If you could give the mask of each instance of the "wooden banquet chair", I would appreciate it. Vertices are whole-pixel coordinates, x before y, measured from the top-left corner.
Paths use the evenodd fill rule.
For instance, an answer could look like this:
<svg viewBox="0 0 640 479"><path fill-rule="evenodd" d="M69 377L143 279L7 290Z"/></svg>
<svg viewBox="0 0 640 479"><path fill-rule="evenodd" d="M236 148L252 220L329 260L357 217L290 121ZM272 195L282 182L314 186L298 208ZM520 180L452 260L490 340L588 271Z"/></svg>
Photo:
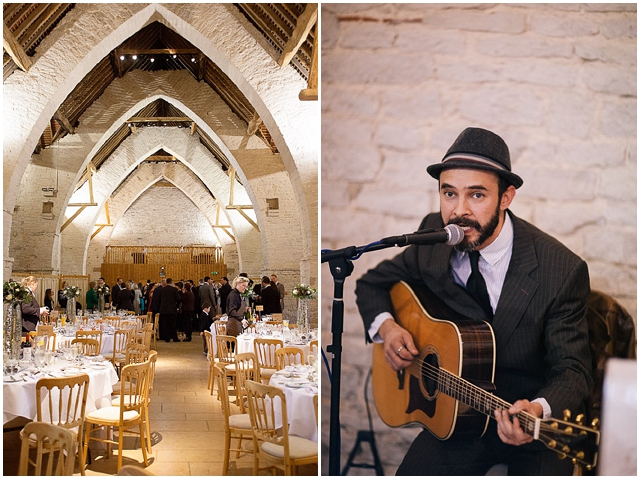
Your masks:
<svg viewBox="0 0 640 479"><path fill-rule="evenodd" d="M233 413L230 400L226 373L223 365L219 363L215 363L213 368L214 370L214 378L217 383L225 425L225 434L224 457L222 475L228 475L230 452L237 452L236 457L239 457L241 452L251 452L242 448L242 440L251 438L253 433L252 430L250 417L248 413ZM237 439L238 443L236 448L231 447L231 439Z"/></svg>
<svg viewBox="0 0 640 479"><path fill-rule="evenodd" d="M100 354L100 344L97 339L87 338L77 338L71 341L71 345L77 344L81 346L82 350L82 354L86 356L95 356Z"/></svg>
<svg viewBox="0 0 640 479"><path fill-rule="evenodd" d="M54 331L54 325L45 325L39 324L37 327L36 336L47 336L47 343L45 349L52 351L56 351L57 342L56 338L58 337Z"/></svg>
<svg viewBox="0 0 640 479"><path fill-rule="evenodd" d="M315 355L319 360L319 349L318 340L316 339L311 341L310 341L309 345L310 349L310 354Z"/></svg>
<svg viewBox="0 0 640 479"><path fill-rule="evenodd" d="M151 394L153 390L153 386L155 377L155 370L157 358L157 351L153 350L149 352L148 360L150 369L148 384L147 400L144 406L142 420L145 427L147 441L146 446L148 454L152 454L152 448L150 432L149 407L151 400ZM118 391L118 395L112 399L112 406L118 407L120 402L119 389Z"/></svg>
<svg viewBox="0 0 640 479"><path fill-rule="evenodd" d="M103 332L100 330L82 330L80 331L76 331L75 336L76 339L85 339L85 338L98 340L99 345L98 354L100 353L102 345L102 338Z"/></svg>
<svg viewBox="0 0 640 479"><path fill-rule="evenodd" d="M267 383L275 371L277 371L275 359L275 351L284 346L283 341L278 339L255 338L254 343L254 351L257 357L261 380L265 380Z"/></svg>
<svg viewBox="0 0 640 479"><path fill-rule="evenodd" d="M115 367L119 370L120 365L124 363L126 359L127 350L127 346L132 338L132 331L129 329L120 329L115 331L114 335L113 352L112 356L110 360Z"/></svg>
<svg viewBox="0 0 640 479"><path fill-rule="evenodd" d="M288 346L276 350L275 355L276 369L281 370L290 365L304 364L304 353L302 349L297 347L292 346Z"/></svg>
<svg viewBox="0 0 640 479"><path fill-rule="evenodd" d="M283 391L276 387L249 380L245 382L248 397L249 413L253 430L254 460L253 475L258 475L259 465L259 460L263 459L271 464L284 469L285 475L296 475L298 465L318 463L318 444L308 439L289 434L286 398ZM279 402L282 420L282 427L276 427L276 418L279 412L277 406Z"/></svg>
<svg viewBox="0 0 640 479"><path fill-rule="evenodd" d="M84 454L86 458L89 441L95 441L107 443L107 458L110 454L111 444L118 444L118 456L117 471L122 467L123 434L125 430L130 430L133 426L138 426L140 442L143 456L144 465L148 467L147 449L145 441L145 428L143 422L144 409L147 401L148 391L148 384L150 373L150 362L146 361L138 364L128 364L123 367L121 374L121 387L118 406L109 406L98 409L86 415L87 426L85 431ZM118 441L105 438L95 436L91 437L91 433L104 427L118 429Z"/></svg>
<svg viewBox="0 0 640 479"><path fill-rule="evenodd" d="M74 471L76 442L73 433L69 430L62 427L47 423L34 421L27 424L21 432L22 439L18 471L18 476L72 476ZM35 447L36 452L35 462L30 459L30 449Z"/></svg>
<svg viewBox="0 0 640 479"><path fill-rule="evenodd" d="M245 353L239 353L235 355L236 386L237 390L236 400L236 404L240 406L241 412L246 412L245 400L246 394L244 387L245 380L252 380L260 382L260 373L256 356L254 352L247 352Z"/></svg>
<svg viewBox="0 0 640 479"><path fill-rule="evenodd" d="M215 327L216 335L226 335L227 326L227 322L217 321L215 323L214 321Z"/></svg>
<svg viewBox="0 0 640 479"><path fill-rule="evenodd" d="M235 384L235 378L236 374L235 369L235 353L237 349L237 341L234 336L220 335L216 335L216 355L219 363L224 365L227 376L231 378L233 383ZM213 389L210 393L213 394Z"/></svg>
<svg viewBox="0 0 640 479"><path fill-rule="evenodd" d="M213 394L214 386L214 365L217 360L216 356L214 353L214 341L213 336L211 332L205 330L204 333L205 340L207 347L207 359L209 362L209 372L208 379L207 388L211 390L211 394ZM219 400L219 394L218 397Z"/></svg>
<svg viewBox="0 0 640 479"><path fill-rule="evenodd" d="M154 476L154 474L141 467L132 465L126 465L121 467L116 475L121 476Z"/></svg>
<svg viewBox="0 0 640 479"><path fill-rule="evenodd" d="M82 438L88 392L89 378L87 374L79 375L61 378L40 378L36 384L36 402L37 408L36 421L48 423L69 430L73 435L77 445L77 451L79 466L81 474L85 475L85 461L82 448ZM73 450L74 457L77 452Z"/></svg>

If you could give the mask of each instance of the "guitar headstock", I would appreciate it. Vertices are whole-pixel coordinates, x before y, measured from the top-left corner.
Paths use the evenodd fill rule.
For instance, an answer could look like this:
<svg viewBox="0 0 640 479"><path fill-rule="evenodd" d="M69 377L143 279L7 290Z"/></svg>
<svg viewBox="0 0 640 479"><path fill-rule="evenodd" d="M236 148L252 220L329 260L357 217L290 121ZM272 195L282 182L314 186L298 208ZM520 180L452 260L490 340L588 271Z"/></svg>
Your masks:
<svg viewBox="0 0 640 479"><path fill-rule="evenodd" d="M570 412L566 410L564 416L564 420L560 420L552 418L547 420L540 420L539 440L543 442L548 448L556 451L561 459L570 458L574 464L582 465L589 471L596 467L597 462L600 433L596 428L598 424L597 419L593 421L591 427L583 426L584 416L579 414L573 422L569 421L570 417Z"/></svg>

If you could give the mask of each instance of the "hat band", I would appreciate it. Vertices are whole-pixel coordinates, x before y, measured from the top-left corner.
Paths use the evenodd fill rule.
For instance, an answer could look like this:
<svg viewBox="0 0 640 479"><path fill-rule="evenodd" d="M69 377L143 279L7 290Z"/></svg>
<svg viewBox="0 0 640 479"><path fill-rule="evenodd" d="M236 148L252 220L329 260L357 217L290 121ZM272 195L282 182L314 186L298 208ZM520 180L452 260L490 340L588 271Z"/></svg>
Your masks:
<svg viewBox="0 0 640 479"><path fill-rule="evenodd" d="M445 164L450 161L455 160L463 160L469 162L477 163L479 165L488 166L499 169L505 171L511 171L502 164L498 162L485 157L470 154L458 153L453 153L443 159L441 164Z"/></svg>

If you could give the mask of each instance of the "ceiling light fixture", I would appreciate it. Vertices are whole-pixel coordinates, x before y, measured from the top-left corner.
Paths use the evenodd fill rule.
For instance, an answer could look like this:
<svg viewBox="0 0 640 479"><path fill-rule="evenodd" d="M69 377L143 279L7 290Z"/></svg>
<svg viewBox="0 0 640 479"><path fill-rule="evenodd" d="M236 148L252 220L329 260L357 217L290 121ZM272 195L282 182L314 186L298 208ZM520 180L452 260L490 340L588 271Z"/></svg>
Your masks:
<svg viewBox="0 0 640 479"><path fill-rule="evenodd" d="M174 58L172 59L176 59L177 57L177 56L175 53L172 57Z"/></svg>
<svg viewBox="0 0 640 479"><path fill-rule="evenodd" d="M133 55L132 58L133 60L137 60L137 55Z"/></svg>
<svg viewBox="0 0 640 479"><path fill-rule="evenodd" d="M150 61L153 62L156 60L153 58L151 58Z"/></svg>
<svg viewBox="0 0 640 479"><path fill-rule="evenodd" d="M124 61L125 60L125 56L123 55L121 55L120 58L121 61Z"/></svg>
<svg viewBox="0 0 640 479"><path fill-rule="evenodd" d="M195 57L193 57L192 56L191 61L195 63L196 61Z"/></svg>

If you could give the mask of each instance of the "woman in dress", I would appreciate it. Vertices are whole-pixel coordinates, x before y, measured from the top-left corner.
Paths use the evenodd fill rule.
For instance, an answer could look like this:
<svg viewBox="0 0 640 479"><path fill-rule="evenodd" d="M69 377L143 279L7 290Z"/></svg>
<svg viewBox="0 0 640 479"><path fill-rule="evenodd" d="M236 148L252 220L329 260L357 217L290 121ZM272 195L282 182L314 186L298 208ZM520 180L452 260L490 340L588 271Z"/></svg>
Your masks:
<svg viewBox="0 0 640 479"><path fill-rule="evenodd" d="M135 311L136 315L140 315L141 313L141 303L142 293L137 283L134 283L133 290L134 294L133 303L133 310Z"/></svg>
<svg viewBox="0 0 640 479"><path fill-rule="evenodd" d="M247 308L245 298L240 294L245 291L249 284L249 279L240 275L234 281L233 289L229 294L227 300L227 313L228 317L227 328L227 335L234 336L238 336L243 330L244 315Z"/></svg>

